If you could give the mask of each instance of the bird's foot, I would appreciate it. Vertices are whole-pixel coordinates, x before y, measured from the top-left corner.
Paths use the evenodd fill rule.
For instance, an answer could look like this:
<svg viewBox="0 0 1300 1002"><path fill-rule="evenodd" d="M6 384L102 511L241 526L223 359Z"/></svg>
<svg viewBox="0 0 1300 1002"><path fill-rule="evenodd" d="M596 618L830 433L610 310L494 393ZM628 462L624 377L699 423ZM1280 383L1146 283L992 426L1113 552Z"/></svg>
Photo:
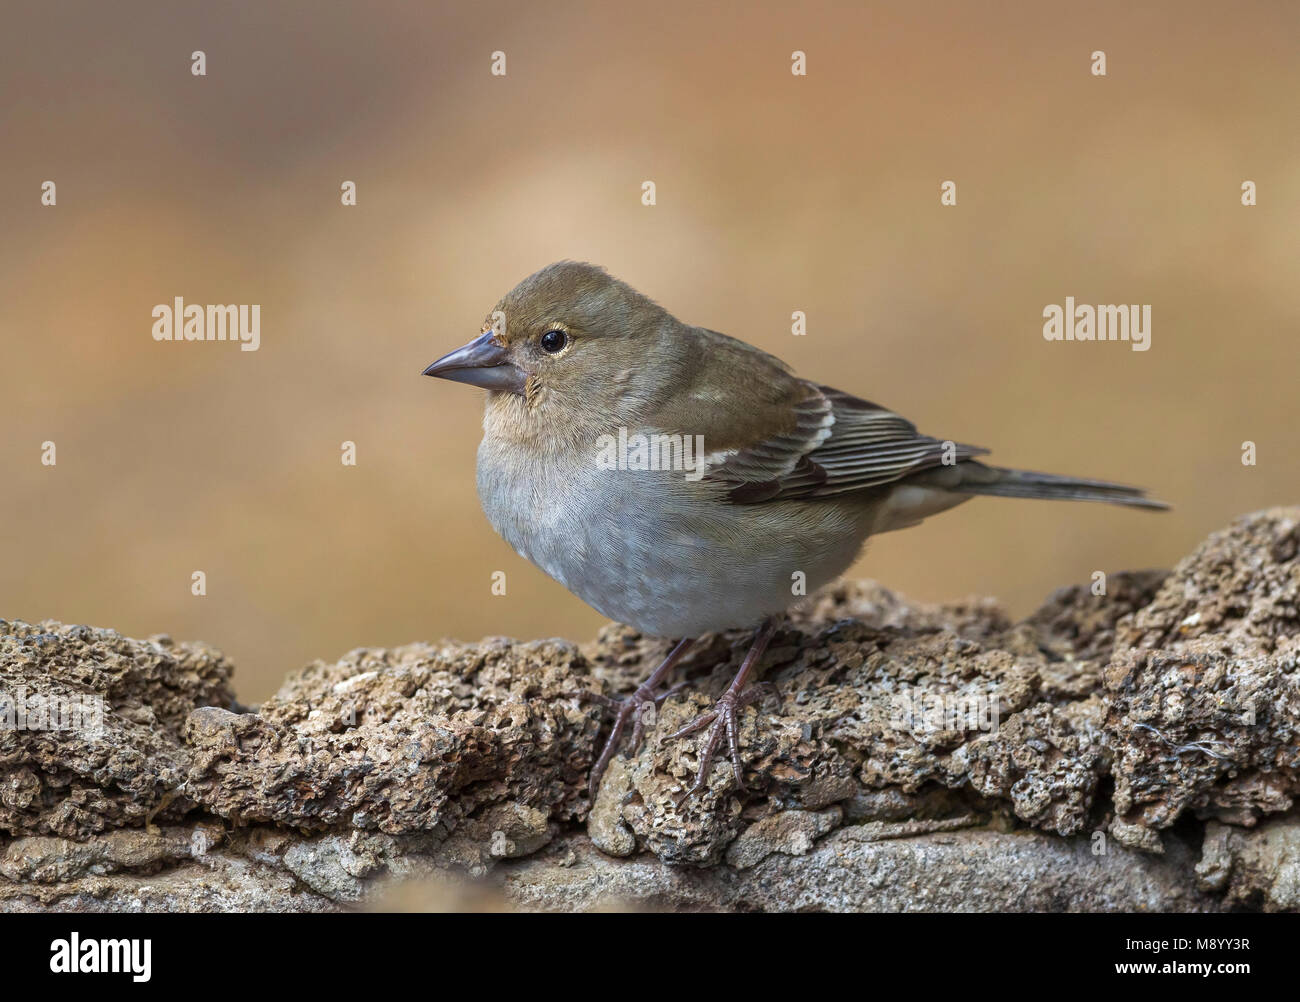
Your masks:
<svg viewBox="0 0 1300 1002"><path fill-rule="evenodd" d="M594 801L602 777L617 750L630 719L633 725L628 751L635 753L643 742L645 727L654 722L654 714L665 700L682 689L687 683L683 681L656 695L647 684L640 685L629 697L615 698L589 693L585 694L615 712L614 724L599 757L591 770L589 782L589 794Z"/></svg>
<svg viewBox="0 0 1300 1002"><path fill-rule="evenodd" d="M678 807L695 794L704 789L722 737L726 736L735 779L735 790L745 791L742 760L740 755L738 711L766 695L773 695L780 699L771 683L760 682L746 688L747 679L762 655L775 630L775 620L768 620L760 629L735 678L719 699L712 710L698 716L665 740L680 738L713 725L700 752L700 761L694 784L675 801Z"/></svg>
<svg viewBox="0 0 1300 1002"><path fill-rule="evenodd" d="M598 702L615 712L615 720L609 736L589 776L589 796L594 803L601 779L618 747L629 720L633 722L631 748L634 752L641 746L646 725L653 724L654 714L666 699L685 686L687 682L681 682L656 695L656 690L665 677L687 653L694 642L689 637L678 643L659 667L628 697L616 698L590 692L574 693L581 698Z"/></svg>

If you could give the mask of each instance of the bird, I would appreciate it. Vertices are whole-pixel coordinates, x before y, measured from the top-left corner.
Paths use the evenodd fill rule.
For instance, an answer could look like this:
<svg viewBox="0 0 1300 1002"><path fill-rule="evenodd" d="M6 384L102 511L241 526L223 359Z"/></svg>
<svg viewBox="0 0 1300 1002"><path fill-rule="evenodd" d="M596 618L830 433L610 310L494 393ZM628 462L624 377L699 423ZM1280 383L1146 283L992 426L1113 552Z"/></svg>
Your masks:
<svg viewBox="0 0 1300 1002"><path fill-rule="evenodd" d="M550 264L518 283L487 315L477 337L426 366L423 374L487 390L476 476L480 504L492 527L519 553L602 614L649 636L676 641L664 661L627 698L603 700L614 708L614 723L588 780L592 802L630 721L632 750L642 743L644 710L681 688L662 685L702 635L754 627L753 639L734 679L710 709L667 738L671 740L708 728L696 774L682 801L706 788L720 743L726 738L736 790L744 785L737 713L765 690L750 683L782 616L806 594L835 580L857 559L868 537L909 527L977 496L1093 501L1156 510L1169 507L1135 486L999 467L978 460L988 449L922 434L914 424L893 410L796 374L776 356L726 334L680 321L657 303L596 265L568 260Z"/></svg>

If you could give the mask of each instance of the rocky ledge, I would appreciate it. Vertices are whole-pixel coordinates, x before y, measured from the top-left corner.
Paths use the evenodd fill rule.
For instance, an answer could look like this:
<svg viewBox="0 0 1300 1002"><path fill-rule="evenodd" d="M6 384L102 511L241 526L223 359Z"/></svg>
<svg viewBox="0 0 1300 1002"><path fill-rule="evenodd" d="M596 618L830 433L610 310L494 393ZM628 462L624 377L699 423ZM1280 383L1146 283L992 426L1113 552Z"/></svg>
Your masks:
<svg viewBox="0 0 1300 1002"><path fill-rule="evenodd" d="M419 643L391 650L361 649L292 674L273 698L252 710L235 701L230 662L209 646L80 626L0 621L0 910L336 910L348 908L1070 910L1293 910L1300 902L1300 566L1300 507L1242 517L1167 572L1122 573L1058 591L1025 622L1012 622L993 600L918 606L872 583L841 584L816 597L780 629L763 664L775 695L741 713L745 789L734 789L731 763L721 755L703 794L677 805L695 772L702 735L663 740L716 698L743 656L748 635L713 636L680 669L693 683L663 703L637 753L614 760L592 805L584 781L604 734L605 710L581 693L626 694L666 652L667 644L612 625L586 646L558 640Z"/></svg>

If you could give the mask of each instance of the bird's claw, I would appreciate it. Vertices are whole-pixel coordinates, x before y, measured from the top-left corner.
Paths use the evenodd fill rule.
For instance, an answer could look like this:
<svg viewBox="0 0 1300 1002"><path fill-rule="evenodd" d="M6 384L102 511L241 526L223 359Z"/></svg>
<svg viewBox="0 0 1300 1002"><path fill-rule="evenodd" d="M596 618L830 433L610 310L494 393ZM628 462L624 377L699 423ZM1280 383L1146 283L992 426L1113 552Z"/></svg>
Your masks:
<svg viewBox="0 0 1300 1002"><path fill-rule="evenodd" d="M735 780L734 790L744 791L743 768L739 745L739 728L737 711L762 696L763 690L757 687L738 694L729 690L722 695L712 710L702 714L664 740L670 740L686 736L714 724L700 752L700 762L694 784L676 799L675 806L679 807L688 799L705 788L710 770L722 737L726 734Z"/></svg>
<svg viewBox="0 0 1300 1002"><path fill-rule="evenodd" d="M627 697L615 698L592 692L575 693L580 698L588 698L616 712L613 727L600 755L592 768L589 780L589 796L594 803L603 775L617 750L629 719L634 722L630 743L630 751L635 752L642 744L647 718L646 707L652 707L657 710L665 700L682 689L687 684L684 680L656 695L653 686L642 684Z"/></svg>

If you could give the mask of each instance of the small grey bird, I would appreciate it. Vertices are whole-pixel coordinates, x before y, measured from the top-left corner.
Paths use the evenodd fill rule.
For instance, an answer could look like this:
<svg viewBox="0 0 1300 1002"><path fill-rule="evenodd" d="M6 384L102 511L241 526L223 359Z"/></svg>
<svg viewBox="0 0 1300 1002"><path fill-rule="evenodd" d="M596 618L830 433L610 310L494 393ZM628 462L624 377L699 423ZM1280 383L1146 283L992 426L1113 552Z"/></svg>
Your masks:
<svg viewBox="0 0 1300 1002"><path fill-rule="evenodd" d="M628 699L618 701L613 728L591 775L592 797L630 719L634 748L642 736L642 706L663 701L660 686L700 634L761 624L739 671L712 711L696 718L673 738L712 725L689 796L704 787L720 740L726 735L737 786L744 783L736 714L760 690L746 687L785 609L846 571L871 535L908 527L977 495L1095 501L1152 509L1166 508L1139 489L1107 482L1000 468L975 460L988 450L920 434L911 422L883 407L794 375L782 361L736 338L681 322L635 289L589 264L560 261L524 279L495 306L476 339L429 365L423 373L488 389L476 482L482 508L496 531L522 555L608 617L655 637L682 638L665 660Z"/></svg>

